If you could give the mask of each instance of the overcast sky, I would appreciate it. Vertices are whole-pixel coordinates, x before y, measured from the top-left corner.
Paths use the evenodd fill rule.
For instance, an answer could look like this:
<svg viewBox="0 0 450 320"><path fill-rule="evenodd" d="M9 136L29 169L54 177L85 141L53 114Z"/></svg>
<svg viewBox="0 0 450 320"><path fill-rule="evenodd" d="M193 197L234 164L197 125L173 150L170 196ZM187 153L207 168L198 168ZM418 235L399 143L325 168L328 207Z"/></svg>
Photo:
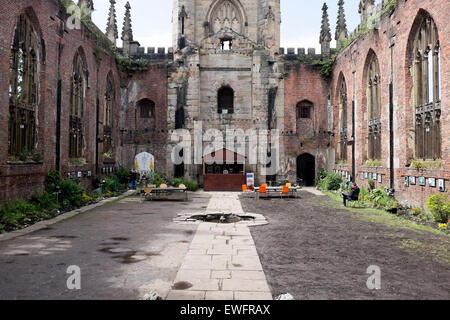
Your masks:
<svg viewBox="0 0 450 320"><path fill-rule="evenodd" d="M315 47L320 51L319 37L322 13L321 9L324 1L318 0L281 0L281 12L282 16L281 33L281 47ZM132 7L132 22L135 40L139 41L142 46L147 47L171 47L172 43L171 24L172 0L129 0ZM348 30L353 31L360 22L360 17L358 13L358 8L360 0L345 0L345 8ZM93 14L93 19L99 28L105 31L109 6L109 0L94 0L95 11ZM338 0L327 0L329 17L333 39L337 20L337 6ZM119 34L122 33L123 18L125 9L126 0L116 0L117 16ZM382 0L376 0L377 3Z"/></svg>

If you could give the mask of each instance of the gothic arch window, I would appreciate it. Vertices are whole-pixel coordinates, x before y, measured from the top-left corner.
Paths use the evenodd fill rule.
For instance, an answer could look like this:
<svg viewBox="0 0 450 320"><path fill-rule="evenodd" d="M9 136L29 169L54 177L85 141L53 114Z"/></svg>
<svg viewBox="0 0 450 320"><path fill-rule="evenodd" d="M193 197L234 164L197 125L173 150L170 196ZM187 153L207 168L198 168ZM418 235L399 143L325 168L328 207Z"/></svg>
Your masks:
<svg viewBox="0 0 450 320"><path fill-rule="evenodd" d="M151 100L147 99L143 99L138 102L138 108L141 120L142 119L149 119L154 117L155 111L155 103Z"/></svg>
<svg viewBox="0 0 450 320"><path fill-rule="evenodd" d="M437 159L441 158L441 109L440 48L437 28L433 19L427 14L423 13L419 19L419 26L414 36L412 69L413 81L413 92L415 112L415 149L416 157L420 159Z"/></svg>
<svg viewBox="0 0 450 320"><path fill-rule="evenodd" d="M314 106L312 102L305 100L298 103L296 109L296 114L297 120L302 119L312 119L313 113L313 108Z"/></svg>
<svg viewBox="0 0 450 320"><path fill-rule="evenodd" d="M233 114L234 112L234 91L231 87L227 86L226 86L219 89L218 94L218 113L221 114Z"/></svg>
<svg viewBox="0 0 450 320"><path fill-rule="evenodd" d="M115 94L114 83L112 79L111 75L108 75L106 83L105 97L104 106L103 133L103 154L112 154L113 150L112 143L112 134L113 116L113 112L115 101Z"/></svg>
<svg viewBox="0 0 450 320"><path fill-rule="evenodd" d="M367 159L372 160L381 160L381 93L380 72L378 60L374 52L370 51L368 58L367 67L366 90L368 117L367 153Z"/></svg>
<svg viewBox="0 0 450 320"><path fill-rule="evenodd" d="M244 28L244 20L245 20L242 6L235 0L217 0L212 6L210 10L209 17L208 21L210 26L213 33L217 33L223 28L229 28L238 33L243 34Z"/></svg>
<svg viewBox="0 0 450 320"><path fill-rule="evenodd" d="M348 161L347 151L348 129L348 107L347 103L348 99L347 92L347 88L345 79L343 75L341 75L339 89L338 97L339 105L339 123L340 133L339 137L338 158L339 160Z"/></svg>
<svg viewBox="0 0 450 320"><path fill-rule="evenodd" d="M85 105L86 83L86 71L81 53L79 50L75 55L73 63L71 86L71 102L70 123L69 156L70 158L74 159L83 157L83 117Z"/></svg>
<svg viewBox="0 0 450 320"><path fill-rule="evenodd" d="M9 156L16 156L23 152L27 152L31 151L35 148L36 138L36 118L38 98L38 40L30 20L26 14L21 14L18 19L15 26L14 31L10 54L9 104L8 139L8 152Z"/></svg>

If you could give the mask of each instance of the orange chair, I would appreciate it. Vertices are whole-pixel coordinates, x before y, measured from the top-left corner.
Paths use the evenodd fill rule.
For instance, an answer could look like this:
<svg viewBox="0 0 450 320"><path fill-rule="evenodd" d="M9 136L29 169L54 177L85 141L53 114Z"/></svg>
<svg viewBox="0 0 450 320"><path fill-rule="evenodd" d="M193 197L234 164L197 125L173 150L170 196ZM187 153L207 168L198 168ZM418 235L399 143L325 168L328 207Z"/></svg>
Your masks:
<svg viewBox="0 0 450 320"><path fill-rule="evenodd" d="M267 194L267 185L263 184L259 189L258 196L260 196L262 194Z"/></svg>
<svg viewBox="0 0 450 320"><path fill-rule="evenodd" d="M151 196L152 188L148 187L145 187L144 190L144 194L145 192L144 196L146 200L151 200Z"/></svg>
<svg viewBox="0 0 450 320"><path fill-rule="evenodd" d="M281 198L286 195L289 195L289 188L290 187L286 186L282 188L281 197Z"/></svg>

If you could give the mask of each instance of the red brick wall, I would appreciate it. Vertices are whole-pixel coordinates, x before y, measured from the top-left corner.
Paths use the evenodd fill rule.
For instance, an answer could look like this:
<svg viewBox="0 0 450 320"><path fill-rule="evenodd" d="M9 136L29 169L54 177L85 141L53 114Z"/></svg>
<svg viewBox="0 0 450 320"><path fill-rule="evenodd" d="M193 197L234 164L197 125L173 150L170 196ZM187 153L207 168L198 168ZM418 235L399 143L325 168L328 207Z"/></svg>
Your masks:
<svg viewBox="0 0 450 320"><path fill-rule="evenodd" d="M147 71L136 73L126 81L124 93L127 98L123 111L120 116L121 120L120 129L124 132L125 136L133 138L124 139L121 162L126 166L132 166L134 163L134 156L138 153L145 151L155 155L155 168L158 173L166 173L167 167L166 161L168 132L167 117L167 65L165 61L157 63L151 64ZM149 99L155 103L155 109L154 118L146 119L141 119L137 104L141 99Z"/></svg>
<svg viewBox="0 0 450 320"><path fill-rule="evenodd" d="M291 169L296 170L296 158L304 153L308 153L317 157L317 170L326 169L326 162L327 162L325 150L330 142L329 136L327 132L327 120L328 83L320 75L318 71L315 67L301 64L298 62L285 62L285 70L288 75L285 79L284 115L285 125L285 129L283 133L283 137L286 159L290 161ZM313 120L305 119L301 119L297 120L296 116L297 104L305 99L314 105L311 115Z"/></svg>
<svg viewBox="0 0 450 320"><path fill-rule="evenodd" d="M58 32L61 21L58 17L59 6L58 1L30 0L0 0L0 69L0 101L8 102L9 68L9 57L13 31L17 18L21 13L26 12L33 22L35 29L45 46L45 64L41 53L39 80L39 98L37 114L38 123L37 130L37 150L43 154L43 164L11 164L8 160L8 103L3 103L0 108L0 201L14 198L31 196L34 190L43 188L43 182L47 173L56 165L56 111L58 72L58 60L62 86L61 135L61 170L64 174L81 171L86 174L88 170L95 174L96 112L96 98L98 94L100 102L100 111L99 118L103 119L103 112L106 77L111 72L115 83L116 93L116 104L114 108L114 115L116 127L118 116L120 97L120 82L114 56L106 54L101 54L101 60L98 64L94 53L97 47L95 36L84 27L80 30L65 29L62 38ZM84 124L85 148L84 152L87 164L82 166L70 166L68 161L69 143L70 83L73 61L75 53L80 47L85 54L86 67L89 71L89 87L86 91L86 100L84 112ZM102 160L103 144L99 143L99 169L103 167ZM113 144L117 149L119 145L117 132L113 132ZM61 43L63 47L62 56L58 58L58 47ZM84 186L90 186L90 179L82 178ZM104 166L113 167L118 164L114 161ZM100 139L103 132L100 124Z"/></svg>
<svg viewBox="0 0 450 320"><path fill-rule="evenodd" d="M449 18L450 10L447 0L433 0L411 1L399 0L395 11L391 16L387 14L382 17L379 29L361 37L343 52L338 58L335 66L331 83L331 93L334 112L334 130L338 132L338 85L339 73L343 73L346 79L348 98L348 120L349 136L351 136L351 114L352 98L354 93L356 105L356 155L357 181L363 185L367 185L367 181L361 181L360 172L383 172L383 185L390 187L389 148L389 83L391 76L391 35L395 35L393 49L393 81L394 85L395 177L394 184L399 200L407 200L414 205L423 205L428 196L437 192L436 188L413 186L408 188L404 187L404 176L410 176L446 179L446 188L450 188L450 164L449 160L450 150L450 113L448 107L448 102L450 91L448 80L450 71L448 60L449 56ZM420 171L408 168L414 156L414 109L410 102L412 82L409 72L409 59L410 55L408 41L415 20L420 9L426 10L433 18L438 28L441 48L442 122L442 169L436 170L424 170ZM377 56L379 62L381 77L381 97L382 147L382 168L363 167L364 159L365 138L367 133L365 70L366 60L369 50L373 50ZM348 150L348 166L335 166L339 170L351 171L351 146ZM335 144L337 144L339 137L336 133Z"/></svg>

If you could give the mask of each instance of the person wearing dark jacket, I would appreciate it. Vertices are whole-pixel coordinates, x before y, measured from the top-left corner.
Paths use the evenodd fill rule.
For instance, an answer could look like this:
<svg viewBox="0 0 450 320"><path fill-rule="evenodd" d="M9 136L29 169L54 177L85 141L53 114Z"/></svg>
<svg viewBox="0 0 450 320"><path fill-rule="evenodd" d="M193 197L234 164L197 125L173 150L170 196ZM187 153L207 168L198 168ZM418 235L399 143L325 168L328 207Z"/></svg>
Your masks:
<svg viewBox="0 0 450 320"><path fill-rule="evenodd" d="M132 170L130 176L131 184L131 188L132 190L136 190L137 188L137 181L136 183L137 177L137 172L134 170Z"/></svg>
<svg viewBox="0 0 450 320"><path fill-rule="evenodd" d="M357 201L359 200L360 188L356 185L358 184L354 183L350 194L344 192L342 193L343 199L343 205L346 206L347 206L347 201Z"/></svg>

